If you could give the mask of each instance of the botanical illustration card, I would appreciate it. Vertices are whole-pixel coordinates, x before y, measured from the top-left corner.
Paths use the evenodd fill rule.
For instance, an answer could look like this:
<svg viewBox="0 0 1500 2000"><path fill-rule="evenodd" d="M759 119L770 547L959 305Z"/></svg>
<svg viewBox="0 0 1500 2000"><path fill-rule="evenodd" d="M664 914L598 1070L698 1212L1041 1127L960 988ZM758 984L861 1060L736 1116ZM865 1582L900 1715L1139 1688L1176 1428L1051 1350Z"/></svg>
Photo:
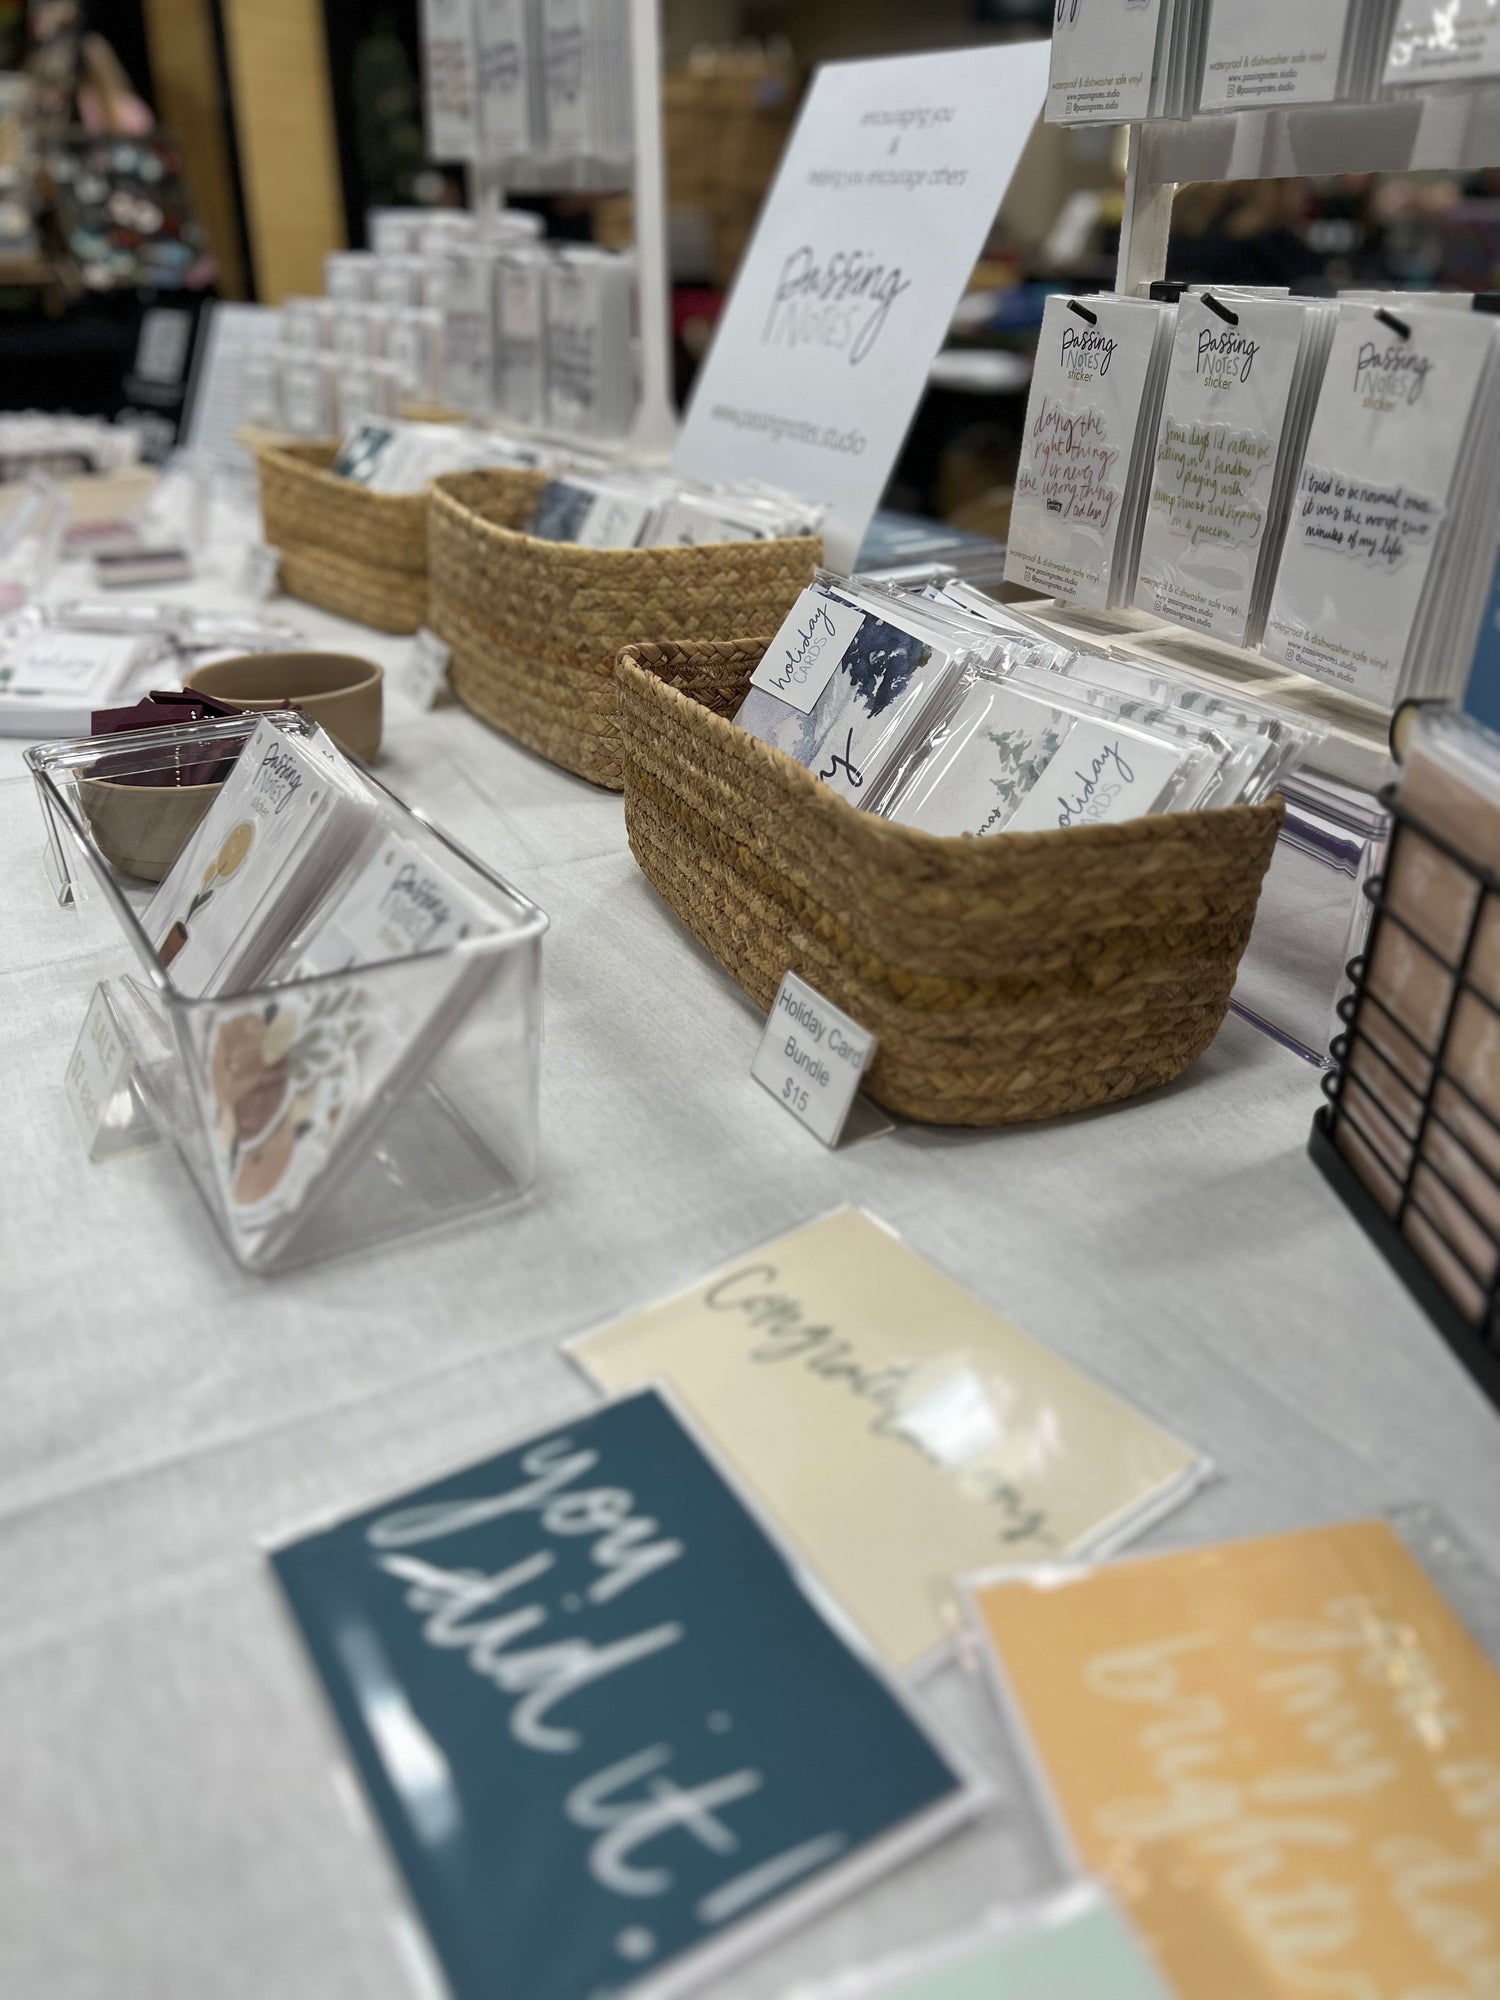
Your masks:
<svg viewBox="0 0 1500 2000"><path fill-rule="evenodd" d="M308 846L325 830L336 782L331 767L265 720L248 739L220 793L154 897L143 918L143 926L181 992L203 994L230 983L227 973L243 964L252 928L267 920L279 886L298 871ZM330 879L337 862L330 857Z"/></svg>
<svg viewBox="0 0 1500 2000"><path fill-rule="evenodd" d="M841 1980L813 2000L887 2000L1175 2000L1116 1907L1091 1884L1065 1893L1048 1906L985 1937L975 1937L866 1981Z"/></svg>
<svg viewBox="0 0 1500 2000"><path fill-rule="evenodd" d="M1084 1863L1115 1891L1176 1991L1246 2000L1478 2000L1493 1993L1500 1956L1500 1676L1389 1526L1366 1522L975 1586L974 1610L1056 1806Z"/></svg>
<svg viewBox="0 0 1500 2000"><path fill-rule="evenodd" d="M952 1637L949 1579L974 1568L1053 1558L1125 1534L1189 1493L1204 1468L1197 1454L1004 1320L860 1212L847 1208L793 1232L713 1273L673 1299L575 1341L570 1350L603 1390L618 1392L658 1379L667 1382L804 1558L894 1666L908 1668Z"/></svg>
<svg viewBox="0 0 1500 2000"><path fill-rule="evenodd" d="M869 805L925 713L957 668L960 654L936 644L915 618L905 627L848 602L836 593L815 589L805 592L755 676L735 719L743 729L789 754L854 805ZM805 636L818 667L799 692L797 686L785 692L767 676L786 651L782 642L790 627ZM808 709L800 704L820 688Z"/></svg>
<svg viewBox="0 0 1500 2000"><path fill-rule="evenodd" d="M252 1245L275 1223L301 1209L335 1160L367 1136L383 1095L393 1101L401 1078L430 1062L460 1017L459 999L483 974L463 954L447 949L495 928L494 918L462 886L399 835L389 835L363 864L287 973L288 985L203 1019L204 1065L214 1100L213 1159L232 1228L242 1245ZM393 973L391 960L420 959Z"/></svg>
<svg viewBox="0 0 1500 2000"><path fill-rule="evenodd" d="M280 1549L274 1567L372 1803L457 2000L590 2000L636 1988L672 1993L773 1929L912 1853L971 1814L976 1796L879 1674L820 1610L793 1567L665 1399L653 1390L630 1397Z"/></svg>

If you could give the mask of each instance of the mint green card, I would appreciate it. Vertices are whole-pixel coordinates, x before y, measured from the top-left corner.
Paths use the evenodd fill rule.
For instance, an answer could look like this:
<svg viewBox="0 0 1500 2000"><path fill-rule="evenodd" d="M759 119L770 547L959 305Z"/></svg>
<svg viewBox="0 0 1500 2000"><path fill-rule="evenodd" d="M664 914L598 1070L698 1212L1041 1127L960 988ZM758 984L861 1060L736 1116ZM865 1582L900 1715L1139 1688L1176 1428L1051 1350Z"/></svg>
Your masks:
<svg viewBox="0 0 1500 2000"><path fill-rule="evenodd" d="M882 2000L1020 2000L1172 2000L1172 1993L1121 1916L1103 1899L1069 1897L1057 1913L969 1949L881 1990Z"/></svg>

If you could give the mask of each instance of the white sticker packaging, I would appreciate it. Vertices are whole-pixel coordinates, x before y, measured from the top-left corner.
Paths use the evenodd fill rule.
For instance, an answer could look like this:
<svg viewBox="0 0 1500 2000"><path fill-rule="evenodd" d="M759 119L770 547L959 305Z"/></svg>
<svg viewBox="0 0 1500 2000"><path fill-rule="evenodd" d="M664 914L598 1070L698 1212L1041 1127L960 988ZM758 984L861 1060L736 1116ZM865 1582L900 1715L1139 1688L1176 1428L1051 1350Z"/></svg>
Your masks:
<svg viewBox="0 0 1500 2000"><path fill-rule="evenodd" d="M1138 462L1141 446L1154 438L1166 355L1163 339L1175 308L1113 296L1073 299L1056 296L1047 301L1028 406L1005 569L1006 579L1058 599L1103 610L1122 600L1127 579L1133 581L1133 537L1139 534L1144 464Z"/></svg>
<svg viewBox="0 0 1500 2000"><path fill-rule="evenodd" d="M1500 4L1495 0L1400 0L1386 58L1384 81L1388 87L1425 86L1436 83L1476 81L1500 75Z"/></svg>
<svg viewBox="0 0 1500 2000"><path fill-rule="evenodd" d="M1351 26L1352 0L1247 0L1214 0L1206 36L1201 109L1214 110L1331 102L1343 95L1346 44Z"/></svg>
<svg viewBox="0 0 1500 2000"><path fill-rule="evenodd" d="M428 155L436 161L465 161L479 157L479 130L473 0L420 0Z"/></svg>
<svg viewBox="0 0 1500 2000"><path fill-rule="evenodd" d="M1433 581L1443 576L1435 565L1452 522L1451 503L1480 413L1494 398L1494 329L1487 316L1410 309L1403 315L1364 305L1345 305L1340 317L1299 480L1264 641L1264 652L1296 670L1388 707L1401 698Z"/></svg>
<svg viewBox="0 0 1500 2000"><path fill-rule="evenodd" d="M1134 122L1150 115L1163 0L1055 0L1047 115L1049 122L1069 124Z"/></svg>
<svg viewBox="0 0 1500 2000"><path fill-rule="evenodd" d="M1258 640L1269 567L1277 555L1311 401L1307 376L1321 374L1334 321L1332 308L1284 298L1209 293L1180 302L1134 597L1137 607L1237 646Z"/></svg>

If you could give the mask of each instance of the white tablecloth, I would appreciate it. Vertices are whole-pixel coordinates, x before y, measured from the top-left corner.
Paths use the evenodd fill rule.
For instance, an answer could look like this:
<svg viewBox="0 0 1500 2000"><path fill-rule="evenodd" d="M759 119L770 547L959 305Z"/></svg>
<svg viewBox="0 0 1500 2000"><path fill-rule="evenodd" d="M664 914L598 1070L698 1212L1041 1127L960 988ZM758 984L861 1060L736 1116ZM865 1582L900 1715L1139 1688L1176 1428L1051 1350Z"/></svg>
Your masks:
<svg viewBox="0 0 1500 2000"><path fill-rule="evenodd" d="M384 1854L341 1805L322 1707L267 1581L259 1539L476 1456L586 1400L557 1337L668 1292L746 1247L844 1201L865 1204L964 1284L1213 1455L1221 1478L1153 1536L1157 1544L1287 1528L1425 1498L1500 1568L1500 1454L1495 1417L1304 1157L1318 1095L1315 1072L1236 1020L1179 1084L1111 1112L987 1136L906 1128L829 1155L749 1078L760 1017L660 905L628 855L620 802L535 760L456 707L423 715L392 696L381 776L549 911L542 1171L534 1198L503 1218L277 1281L249 1279L233 1266L168 1148L91 1166L60 1089L90 987L76 916L53 903L41 868L41 822L15 744L0 745L0 992L5 1110L0 1132L0 1992L10 2000L393 2000L410 1992ZM997 1771L1005 1802L984 1825L715 1988L736 1995L775 1995L809 1974L953 1926L1043 1879L980 1692L954 1668L923 1697ZM404 646L282 601L315 642L395 661ZM225 549L191 599L241 608Z"/></svg>

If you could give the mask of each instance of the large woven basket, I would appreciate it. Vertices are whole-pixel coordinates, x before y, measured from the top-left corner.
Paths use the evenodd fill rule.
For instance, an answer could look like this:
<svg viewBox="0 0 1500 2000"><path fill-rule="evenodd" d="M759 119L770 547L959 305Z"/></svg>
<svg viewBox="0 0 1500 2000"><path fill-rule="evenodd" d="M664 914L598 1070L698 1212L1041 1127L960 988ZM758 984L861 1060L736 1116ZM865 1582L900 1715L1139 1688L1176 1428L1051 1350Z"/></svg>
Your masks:
<svg viewBox="0 0 1500 2000"><path fill-rule="evenodd" d="M429 520L430 626L451 648L450 682L460 699L475 713L554 763L617 791L623 784L612 681L615 658L629 644L677 638L717 638L740 630L775 631L822 559L818 537L683 548L600 550L547 542L517 531L507 497L490 472L446 475L431 488Z"/></svg>
<svg viewBox="0 0 1500 2000"><path fill-rule="evenodd" d="M730 722L767 640L635 647L623 652L616 675L628 838L642 870L679 917L760 1006L768 1007L789 968L880 1038L866 1088L886 1108L922 1122L990 1126L1078 1111L1119 1100L1175 1078L1209 1046L1223 1021L1282 818L1282 804L1152 817L1116 826L945 840L856 811L783 753L750 737Z"/></svg>

